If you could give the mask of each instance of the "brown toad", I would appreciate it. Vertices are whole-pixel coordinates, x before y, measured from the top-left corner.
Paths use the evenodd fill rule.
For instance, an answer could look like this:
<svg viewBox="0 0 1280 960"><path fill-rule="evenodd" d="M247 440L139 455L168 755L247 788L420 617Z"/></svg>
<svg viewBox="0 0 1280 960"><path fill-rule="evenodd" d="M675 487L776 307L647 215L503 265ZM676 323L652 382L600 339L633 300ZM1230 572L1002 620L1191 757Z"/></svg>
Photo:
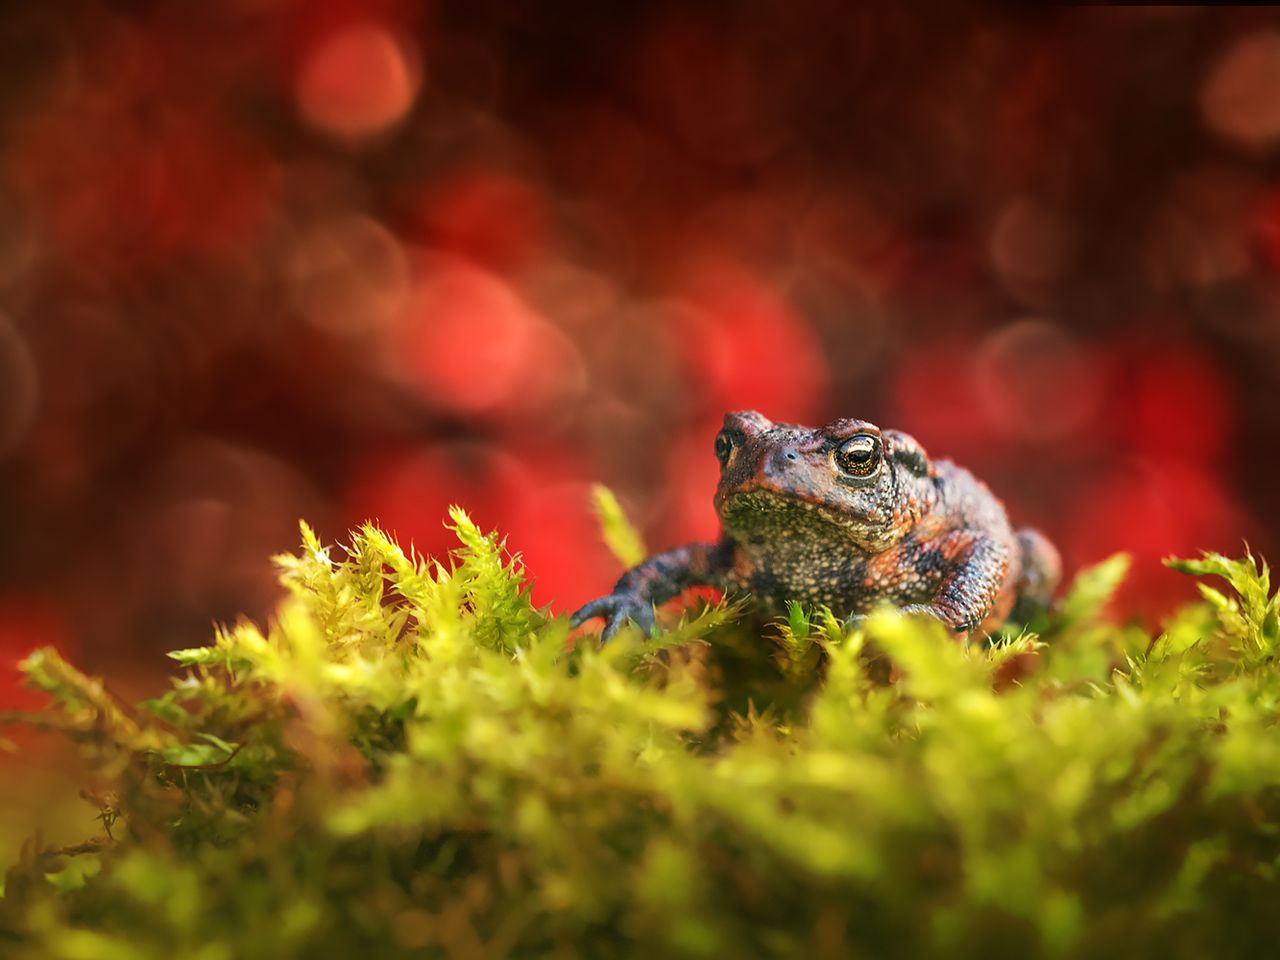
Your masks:
<svg viewBox="0 0 1280 960"><path fill-rule="evenodd" d="M1054 545L1034 529L1012 530L1001 502L971 473L947 460L931 461L920 444L909 435L855 419L839 419L818 429L772 422L754 411L728 414L714 444L722 473L714 500L723 534L715 543L694 543L654 556L623 574L611 594L584 605L572 617L575 626L596 615L605 618L604 638L610 637L628 618L648 633L654 624L653 607L696 585L710 585L732 594L747 593L764 613L779 613L788 600L827 605L840 617L858 616L887 601L905 611L929 613L958 633L994 629L1013 613L1020 621L1047 605L1060 578L1060 561Z"/></svg>

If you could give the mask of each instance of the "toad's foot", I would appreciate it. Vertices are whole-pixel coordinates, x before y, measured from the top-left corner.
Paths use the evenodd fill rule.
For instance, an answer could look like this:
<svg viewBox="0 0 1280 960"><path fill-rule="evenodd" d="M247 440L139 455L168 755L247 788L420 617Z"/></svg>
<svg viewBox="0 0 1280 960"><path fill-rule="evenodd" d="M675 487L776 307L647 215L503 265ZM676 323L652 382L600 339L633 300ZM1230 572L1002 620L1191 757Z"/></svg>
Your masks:
<svg viewBox="0 0 1280 960"><path fill-rule="evenodd" d="M587 620L599 616L606 621L601 634L602 640L607 640L614 636L627 620L632 621L646 636L652 632L654 625L654 611L651 603L634 594L626 593L614 593L587 603L572 614L570 622L572 627L578 627Z"/></svg>

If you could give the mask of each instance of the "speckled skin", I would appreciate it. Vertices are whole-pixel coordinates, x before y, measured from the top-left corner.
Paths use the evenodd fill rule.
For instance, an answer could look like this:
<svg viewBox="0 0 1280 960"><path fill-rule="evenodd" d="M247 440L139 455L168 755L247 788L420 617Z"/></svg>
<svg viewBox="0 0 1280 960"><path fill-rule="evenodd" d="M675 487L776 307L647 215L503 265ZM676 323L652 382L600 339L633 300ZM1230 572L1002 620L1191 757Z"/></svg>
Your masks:
<svg viewBox="0 0 1280 960"><path fill-rule="evenodd" d="M960 634L994 629L1015 610L1021 620L1048 603L1061 576L1056 549L1038 531L1011 529L1003 506L980 480L948 460L931 461L919 443L906 434L854 419L837 420L819 429L773 423L754 411L728 414L715 446L723 467L714 502L723 527L717 542L689 544L653 557L623 574L611 594L587 604L572 616L575 626L594 616L604 617L606 639L629 618L647 632L653 626L653 607L693 585L712 585L732 594L747 593L764 613L780 613L788 600L827 605L841 617L859 616L886 601L904 610L929 613Z"/></svg>

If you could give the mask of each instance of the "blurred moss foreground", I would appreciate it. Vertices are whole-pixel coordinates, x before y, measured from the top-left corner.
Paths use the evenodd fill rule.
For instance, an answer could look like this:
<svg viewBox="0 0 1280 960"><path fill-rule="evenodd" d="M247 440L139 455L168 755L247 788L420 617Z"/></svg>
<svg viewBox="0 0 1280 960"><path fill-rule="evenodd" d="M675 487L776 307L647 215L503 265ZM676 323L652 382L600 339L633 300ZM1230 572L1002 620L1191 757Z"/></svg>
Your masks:
<svg viewBox="0 0 1280 960"><path fill-rule="evenodd" d="M1280 925L1280 730L1277 608L1264 567L1210 555L1181 569L1226 578L1230 592L1209 588L1158 636L1100 621L1099 609L1125 571L1122 557L1083 573L1041 639L1014 637L990 649L958 647L934 625L883 614L851 633L820 612L761 629L730 624L734 611L711 607L652 641L625 636L601 650L593 640L568 651L566 621L529 606L518 562L455 510L460 548L449 564L414 559L370 526L338 557L305 529L302 555L279 560L290 594L268 634L246 623L219 634L212 646L172 654L188 671L164 697L126 708L49 650L31 656L25 671L57 704L35 720L75 739L97 773L85 793L100 807L101 834L62 850L29 843L0 900L0 956L16 959L434 957L1274 957Z"/></svg>

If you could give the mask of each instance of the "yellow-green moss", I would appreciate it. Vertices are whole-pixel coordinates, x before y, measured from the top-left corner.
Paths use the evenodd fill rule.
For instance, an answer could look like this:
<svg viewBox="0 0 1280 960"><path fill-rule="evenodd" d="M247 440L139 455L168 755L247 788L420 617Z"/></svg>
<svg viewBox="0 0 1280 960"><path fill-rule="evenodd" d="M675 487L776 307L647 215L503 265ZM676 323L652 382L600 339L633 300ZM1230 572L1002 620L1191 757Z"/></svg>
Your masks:
<svg viewBox="0 0 1280 960"><path fill-rule="evenodd" d="M447 563L409 556L375 527L364 527L345 549L324 548L305 526L301 554L279 559L288 595L268 632L246 623L219 632L212 646L172 654L187 671L164 696L128 709L49 650L32 655L24 669L56 702L37 722L66 731L93 765L102 832L72 850L28 844L0 899L0 956L22 959L450 957L1195 957L1266 954L1275 949L1280 841L1280 680L1276 602L1263 565L1211 555L1181 565L1189 572L1226 578L1231 594L1209 589L1156 636L1105 622L1099 612L1126 568L1121 558L1084 572L1042 636L1018 635L990 648L956 646L936 624L883 612L852 632L825 613L792 609L786 622L759 628L730 622L735 611L712 606L648 642L631 632L601 649L586 641L569 650L566 618L530 606L520 565L458 510L451 515L462 546ZM613 502L599 501L620 552L637 548Z"/></svg>

